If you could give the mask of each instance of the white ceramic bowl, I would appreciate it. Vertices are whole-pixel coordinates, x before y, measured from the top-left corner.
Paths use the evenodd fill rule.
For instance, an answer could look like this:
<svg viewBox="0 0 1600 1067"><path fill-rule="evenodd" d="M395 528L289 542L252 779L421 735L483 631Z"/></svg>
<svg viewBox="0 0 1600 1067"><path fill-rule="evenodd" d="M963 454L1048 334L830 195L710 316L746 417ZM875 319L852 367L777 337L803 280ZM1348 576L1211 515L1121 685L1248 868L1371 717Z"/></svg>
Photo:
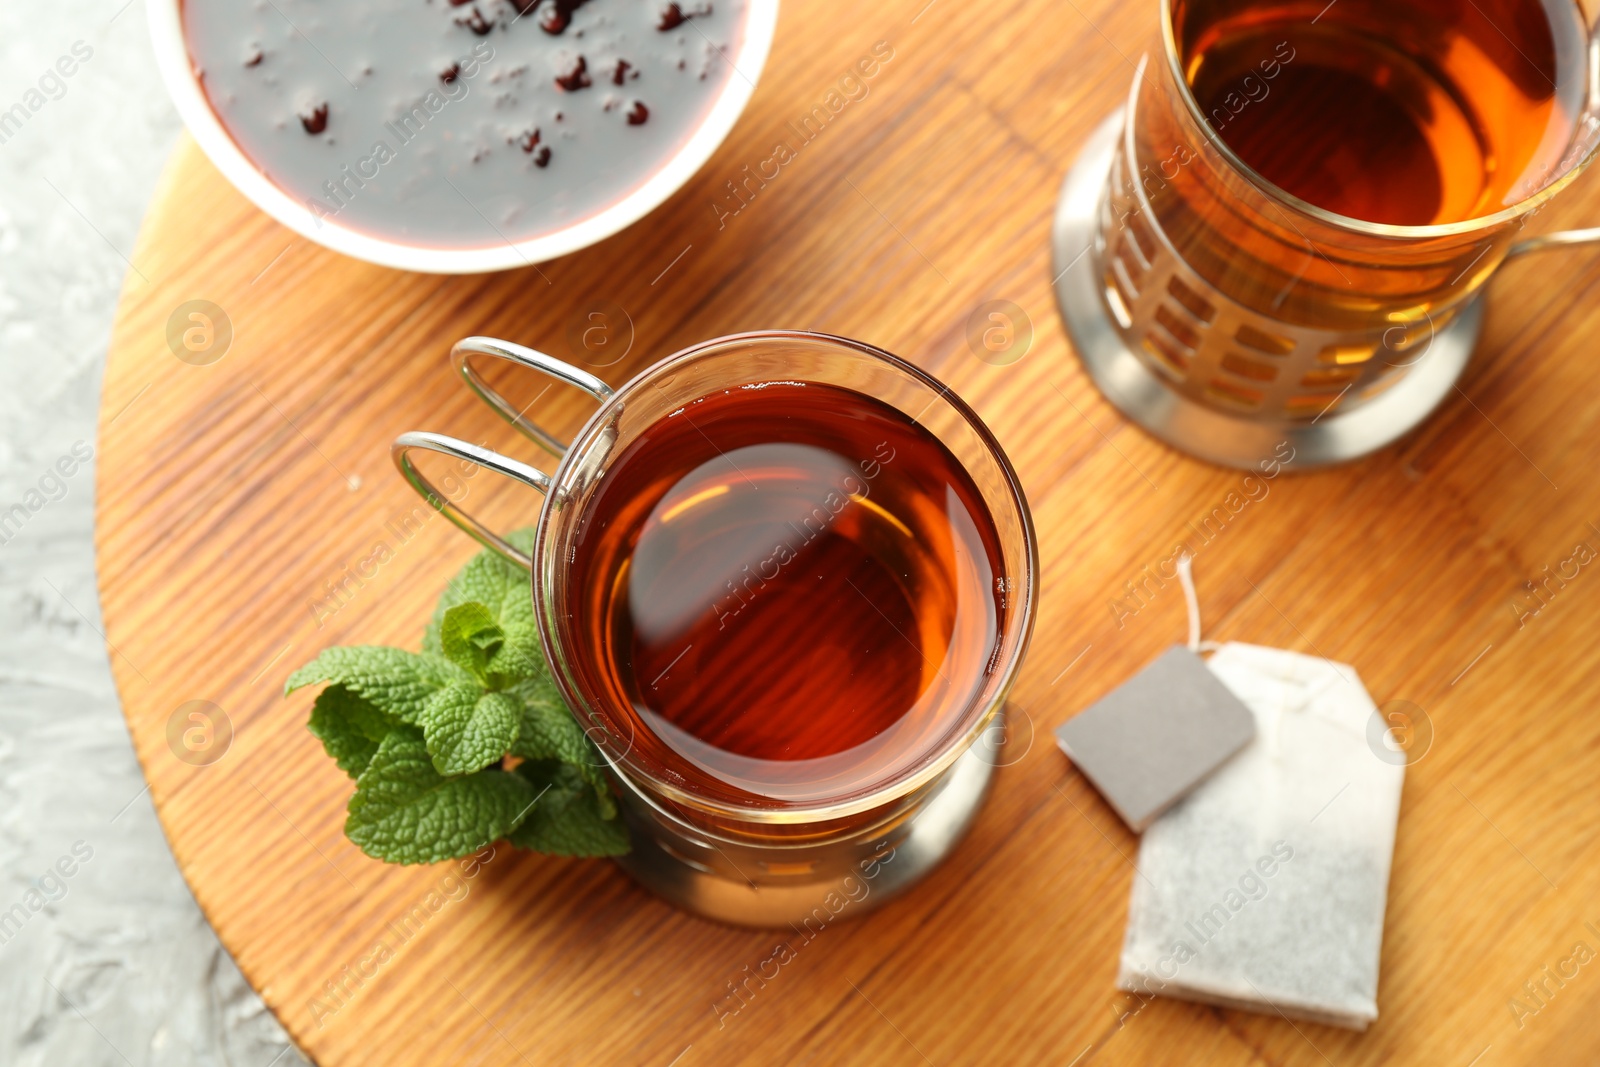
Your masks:
<svg viewBox="0 0 1600 1067"><path fill-rule="evenodd" d="M475 273L520 267L565 255L613 235L648 213L674 193L704 164L728 134L751 96L767 56L776 26L778 0L751 0L740 51L734 60L736 71L698 129L664 166L624 198L592 216L537 238L498 246L463 249L446 249L401 243L361 233L324 218L319 222L299 203L266 177L235 143L212 108L194 72L182 28L180 0L148 0L148 19L157 61L168 90L186 126L207 156L236 188L274 219L310 240L356 258L394 268L431 273Z"/></svg>

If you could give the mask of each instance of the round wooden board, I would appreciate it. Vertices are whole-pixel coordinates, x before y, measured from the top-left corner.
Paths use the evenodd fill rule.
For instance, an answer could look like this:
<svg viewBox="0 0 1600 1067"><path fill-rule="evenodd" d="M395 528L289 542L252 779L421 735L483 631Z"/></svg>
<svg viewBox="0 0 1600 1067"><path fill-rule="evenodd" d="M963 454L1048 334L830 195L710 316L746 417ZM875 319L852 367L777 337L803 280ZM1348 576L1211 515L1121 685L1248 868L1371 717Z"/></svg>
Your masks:
<svg viewBox="0 0 1600 1067"><path fill-rule="evenodd" d="M681 193L625 234L566 259L499 276L448 278L392 273L322 251L250 208L185 139L174 154L134 256L105 377L99 460L98 562L108 642L130 729L176 859L220 937L302 1047L321 1064L1059 1063L1339 1064L1592 1062L1600 1053L1600 974L1544 978L1581 941L1600 948L1600 860L1593 846L1600 781L1600 578L1589 564L1533 601L1523 590L1600 540L1600 364L1592 357L1600 268L1582 252L1510 269L1492 293L1486 345L1458 395L1403 447L1331 473L1256 481L1186 459L1131 428L1092 390L1064 340L1049 288L1048 231L1057 186L1084 135L1121 100L1155 17L1154 3L1011 1L982 11L912 0L842 18L819 0L790 0L764 82L728 143ZM1033 651L1015 695L1018 762L1001 770L993 796L954 858L905 898L865 918L843 916L815 937L726 928L672 911L607 864L499 852L470 879L453 880L454 867L394 869L368 860L341 835L349 783L304 728L311 695L281 696L287 673L332 643L416 644L437 591L475 547L438 517L416 523L416 501L391 468L387 444L405 429L437 429L529 456L533 451L451 379L445 353L457 337L486 332L570 356L569 331L601 300L631 316L634 338L625 359L596 371L614 383L681 346L730 331L779 326L821 329L884 345L943 377L991 423L1022 474L1041 536L1043 596ZM1378 701L1410 700L1432 720L1433 746L1408 774L1392 872L1377 1022L1365 1035L1114 991L1136 841L1057 750L1047 733L1185 633L1179 588L1144 576L1182 538L1193 545L1208 636L1291 648L1355 664ZM966 343L967 317L988 299L1010 299L1032 316L1032 350L1009 367L980 361ZM197 298L224 308L234 332L227 354L206 366L180 361L166 343L169 318ZM190 700L214 702L233 729L231 745L209 766L177 759L168 724ZM794 128L879 41L893 56L808 144ZM471 504L502 525L529 523L538 501L483 474L466 483ZM1600 190L1587 178L1541 224L1575 225L1600 215ZM578 398L549 394L540 414L569 432L586 413ZM746 178L784 139L799 151L774 179ZM1111 607L1137 580L1145 590L1133 613ZM793 959L762 966L786 940Z"/></svg>

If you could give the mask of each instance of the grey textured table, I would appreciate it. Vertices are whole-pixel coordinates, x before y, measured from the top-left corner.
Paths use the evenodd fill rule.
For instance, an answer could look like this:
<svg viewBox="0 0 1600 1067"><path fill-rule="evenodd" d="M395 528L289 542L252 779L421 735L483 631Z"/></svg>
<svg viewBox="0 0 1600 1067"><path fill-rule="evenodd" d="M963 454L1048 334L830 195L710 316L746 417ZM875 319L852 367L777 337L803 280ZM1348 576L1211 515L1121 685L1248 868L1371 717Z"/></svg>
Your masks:
<svg viewBox="0 0 1600 1067"><path fill-rule="evenodd" d="M113 314L146 201L180 126L153 66L142 1L96 0L71 4L0 4L0 512L13 520L0 528L0 884L0 1063L9 1067L116 1064L265 1066L303 1063L200 915L171 858L147 795L117 704L98 621L92 537L95 466L91 460L69 478L51 474L60 457L93 448L101 373ZM93 53L68 79L47 73L76 45ZM50 901L36 912L27 907L32 892ZM39 504L22 522L11 507Z"/></svg>

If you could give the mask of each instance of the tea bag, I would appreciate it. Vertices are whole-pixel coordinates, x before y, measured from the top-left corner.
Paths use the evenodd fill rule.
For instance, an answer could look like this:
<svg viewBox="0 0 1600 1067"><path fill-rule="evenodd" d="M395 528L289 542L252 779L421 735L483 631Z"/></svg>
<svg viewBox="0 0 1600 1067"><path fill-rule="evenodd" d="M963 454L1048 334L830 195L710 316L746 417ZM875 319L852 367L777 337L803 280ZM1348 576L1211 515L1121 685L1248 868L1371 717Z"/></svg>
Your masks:
<svg viewBox="0 0 1600 1067"><path fill-rule="evenodd" d="M1205 664L1253 712L1255 739L1148 828L1141 841L1117 985L1130 992L1171 996L1361 1029L1377 1016L1375 999L1386 894L1404 771L1403 763L1380 758L1368 745L1367 727L1377 711L1353 667L1318 658L1247 644L1227 643Z"/></svg>

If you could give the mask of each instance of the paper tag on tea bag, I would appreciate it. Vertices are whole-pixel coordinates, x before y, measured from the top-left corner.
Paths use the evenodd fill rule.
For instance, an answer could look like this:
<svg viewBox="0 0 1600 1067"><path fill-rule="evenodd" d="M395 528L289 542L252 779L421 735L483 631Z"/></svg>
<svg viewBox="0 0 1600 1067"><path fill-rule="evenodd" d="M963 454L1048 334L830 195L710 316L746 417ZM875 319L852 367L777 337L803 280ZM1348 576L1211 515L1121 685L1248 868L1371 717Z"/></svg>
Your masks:
<svg viewBox="0 0 1600 1067"><path fill-rule="evenodd" d="M1251 711L1210 671L1196 652L1176 644L1120 686L1056 730L1059 745L1135 833L1143 830L1158 816L1247 743L1256 731Z"/></svg>
<svg viewBox="0 0 1600 1067"><path fill-rule="evenodd" d="M1366 733L1377 711L1353 667L1260 645L1224 644L1205 665L1251 709L1257 735L1243 750L1150 826L1141 841L1117 986L1140 995L1160 994L1362 1029L1378 1014L1375 1001L1384 912L1404 767L1374 755Z"/></svg>
<svg viewBox="0 0 1600 1067"><path fill-rule="evenodd" d="M1191 558L1185 553L1176 563L1187 606L1188 646L1173 646L1101 700L1057 729L1058 744L1131 828L1138 833L1248 742L1256 729L1253 715L1208 669L1198 654L1216 647L1201 640L1199 607L1193 584Z"/></svg>

